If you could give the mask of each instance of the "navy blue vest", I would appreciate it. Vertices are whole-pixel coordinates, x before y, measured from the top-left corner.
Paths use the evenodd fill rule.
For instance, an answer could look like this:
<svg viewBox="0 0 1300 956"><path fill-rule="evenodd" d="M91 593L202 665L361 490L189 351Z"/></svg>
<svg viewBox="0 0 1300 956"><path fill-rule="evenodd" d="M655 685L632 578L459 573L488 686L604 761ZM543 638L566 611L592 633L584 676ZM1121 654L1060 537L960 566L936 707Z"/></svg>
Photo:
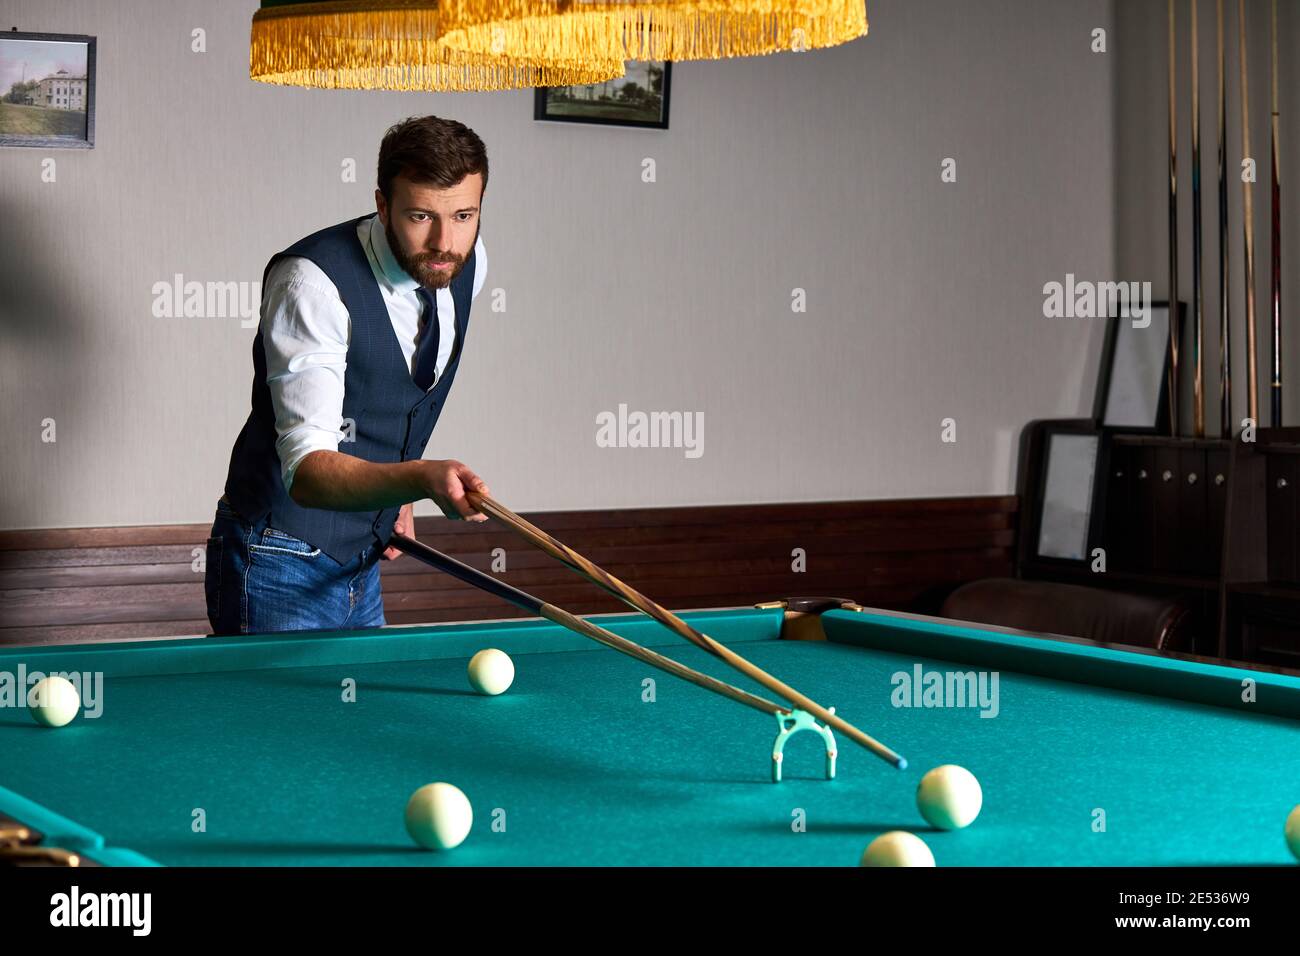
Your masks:
<svg viewBox="0 0 1300 956"><path fill-rule="evenodd" d="M283 256L302 256L314 262L336 286L351 319L342 417L355 423L355 441L340 441L339 451L372 462L392 463L421 457L452 386L468 326L475 269L473 252L450 288L455 306L456 341L444 373L427 393L414 383L369 261L356 231L365 216L314 232L271 258L264 272L263 286L273 265ZM269 515L270 526L305 540L342 563L352 559L368 546L384 547L390 539L399 508L367 512L344 512L302 507L292 500L284 487L276 444L275 418L267 379L267 363L261 329L253 342L254 375L251 412L233 447L225 489L227 500L244 518L255 521Z"/></svg>

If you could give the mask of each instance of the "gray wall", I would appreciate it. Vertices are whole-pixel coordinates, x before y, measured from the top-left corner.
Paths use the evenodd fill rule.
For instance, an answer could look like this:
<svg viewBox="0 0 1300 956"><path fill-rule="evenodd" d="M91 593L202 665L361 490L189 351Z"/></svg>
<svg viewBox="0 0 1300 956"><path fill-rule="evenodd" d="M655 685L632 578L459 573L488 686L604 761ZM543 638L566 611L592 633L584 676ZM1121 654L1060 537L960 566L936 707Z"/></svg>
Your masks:
<svg viewBox="0 0 1300 956"><path fill-rule="evenodd" d="M488 142L492 166L481 231L492 261L452 399L430 446L430 457L460 457L488 479L496 496L518 510L1007 493L1013 489L1015 434L1028 419L1088 412L1102 333L1096 322L1042 318L1042 284L1065 276L1110 279L1125 248L1126 264L1160 284L1162 146L1121 135L1141 176L1117 177L1117 120L1146 122L1115 89L1121 57L1090 53L1090 30L1113 26L1111 2L871 0L871 36L832 51L674 65L669 132L533 123L531 92L431 95L303 90L254 84L246 76L252 2L2 0L0 28L98 35L98 123L93 151L0 148L0 276L1 526L9 528L207 521L220 490L230 445L247 411L252 333L235 318L154 318L151 311L156 281L259 281L267 257L302 235L372 208L374 154L385 127L405 116L434 112L466 121ZM704 413L704 456L691 460L679 449L599 449L595 415L619 407ZM958 183L939 183L943 158L958 160ZM341 183L340 163L355 158L360 181ZM41 443L41 419L57 420L57 443ZM190 52L193 29L206 29L208 53ZM41 182L41 161L56 159L58 183ZM791 313L793 289L807 290L808 312ZM957 443L940 441L944 418L957 419ZM640 181L645 157L657 163L657 183ZM1160 90L1125 89L1158 108Z"/></svg>

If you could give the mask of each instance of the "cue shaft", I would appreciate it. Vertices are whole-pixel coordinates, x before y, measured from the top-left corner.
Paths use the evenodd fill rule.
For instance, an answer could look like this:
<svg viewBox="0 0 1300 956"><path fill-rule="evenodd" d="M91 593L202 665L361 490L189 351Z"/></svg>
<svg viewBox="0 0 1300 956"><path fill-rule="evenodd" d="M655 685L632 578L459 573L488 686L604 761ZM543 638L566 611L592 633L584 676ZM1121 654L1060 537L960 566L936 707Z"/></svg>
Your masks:
<svg viewBox="0 0 1300 956"><path fill-rule="evenodd" d="M587 636L601 643L703 688L708 689L768 715L788 715L790 711L770 701L747 692L690 668L672 659L642 647L571 613L555 605L544 603L540 615L553 622Z"/></svg>
<svg viewBox="0 0 1300 956"><path fill-rule="evenodd" d="M1271 207L1271 295L1272 315L1271 424L1275 427L1283 426L1282 399L1281 339L1281 258L1280 254L1281 232L1278 71L1277 0L1272 0L1271 9L1271 95L1272 101L1271 130L1271 166L1272 170Z"/></svg>
<svg viewBox="0 0 1300 956"><path fill-rule="evenodd" d="M1170 366L1167 388L1170 436L1177 436L1180 422L1179 405L1179 336L1177 228L1176 119L1176 23L1175 0L1167 0L1168 14L1168 97L1169 131L1169 207L1168 211L1169 239L1169 308L1168 355Z"/></svg>
<svg viewBox="0 0 1300 956"><path fill-rule="evenodd" d="M1243 177L1246 304L1247 415L1253 424L1258 425L1258 395L1255 268L1254 251L1253 177ZM1243 0L1238 0L1239 55L1242 141L1243 157L1250 158L1248 78L1245 5Z"/></svg>
<svg viewBox="0 0 1300 956"><path fill-rule="evenodd" d="M1226 81L1225 56L1224 0L1216 0L1217 28L1218 90L1218 144L1219 280L1220 372L1220 433L1222 438L1231 438L1234 426L1231 405L1231 379L1230 294L1230 253L1228 225L1228 191L1226 171Z"/></svg>
<svg viewBox="0 0 1300 956"><path fill-rule="evenodd" d="M1191 91L1193 243L1193 347L1194 435L1198 438L1205 437L1205 408L1203 352L1204 314L1202 263L1203 250L1202 229L1199 78L1198 0L1189 0L1191 19L1190 25L1192 86Z"/></svg>
<svg viewBox="0 0 1300 956"><path fill-rule="evenodd" d="M767 714L789 714L788 709L692 669L672 659L650 650L495 578L405 535L395 534L390 540L391 545L419 560L519 607L684 680Z"/></svg>
<svg viewBox="0 0 1300 956"><path fill-rule="evenodd" d="M792 704L838 730L877 756L900 769L906 768L907 760L862 731L729 649L693 628L684 621L543 531L488 496L474 490L465 493L472 506L506 525L530 542L632 607L646 614L680 636L724 661Z"/></svg>

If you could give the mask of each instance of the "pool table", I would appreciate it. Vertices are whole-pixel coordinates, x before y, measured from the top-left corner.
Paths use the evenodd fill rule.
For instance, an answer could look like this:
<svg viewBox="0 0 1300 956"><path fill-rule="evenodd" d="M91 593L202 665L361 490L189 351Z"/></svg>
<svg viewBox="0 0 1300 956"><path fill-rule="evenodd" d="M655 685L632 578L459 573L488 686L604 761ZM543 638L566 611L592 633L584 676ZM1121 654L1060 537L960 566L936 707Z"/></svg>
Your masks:
<svg viewBox="0 0 1300 956"><path fill-rule="evenodd" d="M772 752L778 722L537 618L358 631L1 648L0 673L102 673L98 714L56 729L39 727L21 707L0 707L0 814L29 828L27 854L60 847L86 865L672 865L855 866L868 842L887 829L912 830L929 844L939 865L1128 865L1293 863L1282 836L1286 814L1300 799L1300 677L823 600L684 612L681 617L907 757L908 769L897 769L840 735L835 776L829 780L821 735L796 733L785 748L783 781L773 783ZM419 849L404 832L403 807L418 786L440 780L457 784L474 804L473 828L463 845L443 853ZM922 772L945 762L967 766L983 784L984 810L969 828L945 833L924 824L913 799ZM770 694L639 614L590 617L613 632L764 696ZM514 685L500 697L479 696L467 685L466 660L489 645L510 653L518 669Z"/></svg>

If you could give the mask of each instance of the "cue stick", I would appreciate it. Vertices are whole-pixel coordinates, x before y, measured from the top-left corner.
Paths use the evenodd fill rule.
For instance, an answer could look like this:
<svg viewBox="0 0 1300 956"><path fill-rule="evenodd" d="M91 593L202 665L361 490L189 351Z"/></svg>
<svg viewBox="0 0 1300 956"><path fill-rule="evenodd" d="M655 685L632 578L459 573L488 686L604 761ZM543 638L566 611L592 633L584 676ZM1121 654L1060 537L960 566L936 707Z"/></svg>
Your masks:
<svg viewBox="0 0 1300 956"><path fill-rule="evenodd" d="M488 496L475 491L467 491L466 496L472 506L506 525L526 540L634 608L643 612L670 630L750 677L790 703L840 731L875 755L901 769L906 769L907 760L854 726L711 638L696 630L680 618L651 600Z"/></svg>
<svg viewBox="0 0 1300 956"><path fill-rule="evenodd" d="M82 857L75 852L59 847L38 845L34 846L24 845L20 846L0 846L0 864L23 865L39 865L77 867L82 865Z"/></svg>
<svg viewBox="0 0 1300 956"><path fill-rule="evenodd" d="M1252 181L1243 178L1246 292L1247 412L1249 419L1258 427L1257 386L1256 302L1253 226L1254 226ZM1238 0L1239 52L1239 65L1241 92L1242 155L1247 158L1250 154L1249 133L1249 108L1247 66L1246 24L1244 0Z"/></svg>
<svg viewBox="0 0 1300 956"><path fill-rule="evenodd" d="M1230 250L1228 238L1228 190L1226 176L1226 80L1224 46L1224 25L1223 0L1216 0L1217 24L1218 90L1218 173L1219 205L1219 248L1220 376L1221 420L1220 434L1223 439L1231 438L1233 426L1231 406L1230 279Z"/></svg>
<svg viewBox="0 0 1300 956"><path fill-rule="evenodd" d="M1203 344L1204 326L1202 260L1203 251L1202 232L1200 134L1198 21L1197 10L1198 0L1189 0L1191 11L1191 62L1192 84L1191 100L1192 152L1193 262L1194 327L1193 334L1194 436L1199 439L1205 437L1205 408L1203 358Z"/></svg>
<svg viewBox="0 0 1300 956"><path fill-rule="evenodd" d="M1176 86L1175 0L1168 0L1168 62L1169 166L1169 306L1168 353L1170 368L1167 385L1170 435L1177 436L1180 422L1179 407L1179 335L1177 231L1176 124Z"/></svg>
<svg viewBox="0 0 1300 956"><path fill-rule="evenodd" d="M519 607L657 668L767 714L789 714L788 709L692 669L676 661L652 651L497 579L405 535L394 534L388 543L414 558Z"/></svg>
<svg viewBox="0 0 1300 956"><path fill-rule="evenodd" d="M1281 339L1281 261L1280 252L1281 228L1279 138L1278 79L1277 0L1272 0L1271 11L1272 56L1271 63L1272 108L1271 125L1272 146L1271 153L1272 178L1271 253L1272 340L1271 423L1275 428L1283 425L1282 404Z"/></svg>

